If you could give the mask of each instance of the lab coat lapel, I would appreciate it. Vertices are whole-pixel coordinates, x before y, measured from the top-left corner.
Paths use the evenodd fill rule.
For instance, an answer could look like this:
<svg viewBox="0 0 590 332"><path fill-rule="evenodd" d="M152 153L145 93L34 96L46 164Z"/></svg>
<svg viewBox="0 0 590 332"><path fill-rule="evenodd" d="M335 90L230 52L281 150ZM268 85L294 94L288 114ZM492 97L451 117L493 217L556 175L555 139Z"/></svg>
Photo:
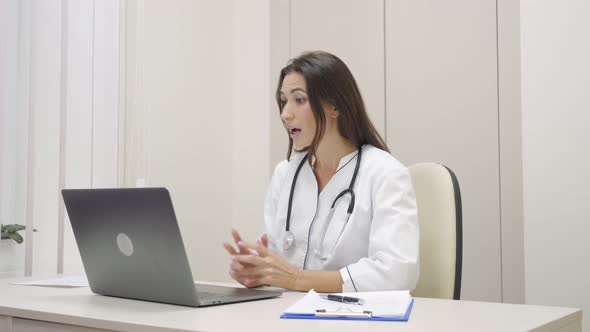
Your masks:
<svg viewBox="0 0 590 332"><path fill-rule="evenodd" d="M318 192L317 181L311 167L307 161L306 161L300 172L294 194L291 220L292 220L293 229L297 231L296 237L307 240L308 230L316 213L318 202Z"/></svg>
<svg viewBox="0 0 590 332"><path fill-rule="evenodd" d="M295 236L295 242L292 248L284 251L282 245L285 234L285 228L287 216L289 196L291 187L296 170L302 159L305 154L298 155L290 161L290 170L282 186L277 215L277 227L274 235L278 242L278 249L286 257L292 261L302 267L304 261L309 232L309 228L316 214L317 202L317 183L314 175L308 162L306 161L302 168L296 181L291 214L290 229Z"/></svg>

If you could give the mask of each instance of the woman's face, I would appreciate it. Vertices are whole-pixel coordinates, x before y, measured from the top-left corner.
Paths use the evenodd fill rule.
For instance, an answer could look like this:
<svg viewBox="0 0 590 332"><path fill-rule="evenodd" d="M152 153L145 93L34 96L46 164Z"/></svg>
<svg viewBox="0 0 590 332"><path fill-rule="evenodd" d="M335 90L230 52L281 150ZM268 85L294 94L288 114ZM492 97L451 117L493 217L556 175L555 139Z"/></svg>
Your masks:
<svg viewBox="0 0 590 332"><path fill-rule="evenodd" d="M293 72L286 75L283 80L280 92L282 106L281 118L289 132L290 136L293 141L294 147L299 150L308 147L312 143L316 130L316 124L312 109L308 99L305 80L301 73Z"/></svg>

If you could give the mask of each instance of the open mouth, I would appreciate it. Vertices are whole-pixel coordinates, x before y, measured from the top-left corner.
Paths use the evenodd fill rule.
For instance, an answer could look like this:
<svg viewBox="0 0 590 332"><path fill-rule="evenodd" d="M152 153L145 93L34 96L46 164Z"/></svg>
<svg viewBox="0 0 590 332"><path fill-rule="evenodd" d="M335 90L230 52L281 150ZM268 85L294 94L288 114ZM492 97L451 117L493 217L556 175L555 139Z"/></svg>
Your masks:
<svg viewBox="0 0 590 332"><path fill-rule="evenodd" d="M301 131L301 129L297 128L291 128L289 131L291 135L295 135Z"/></svg>

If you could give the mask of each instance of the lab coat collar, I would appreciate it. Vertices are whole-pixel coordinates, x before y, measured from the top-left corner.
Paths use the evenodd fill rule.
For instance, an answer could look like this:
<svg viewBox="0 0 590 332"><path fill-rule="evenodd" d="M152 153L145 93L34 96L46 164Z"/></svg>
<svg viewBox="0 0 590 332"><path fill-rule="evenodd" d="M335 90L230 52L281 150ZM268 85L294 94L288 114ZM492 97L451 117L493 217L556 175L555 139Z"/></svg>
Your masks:
<svg viewBox="0 0 590 332"><path fill-rule="evenodd" d="M336 172L337 172L345 166L350 162L356 157L358 153L358 149L346 155L340 159ZM302 160L299 158L304 158L302 157L309 153L307 152L298 152L294 151L296 160ZM313 156L311 158L311 163L312 169L314 165L315 167L316 158L317 157ZM361 147L361 149L365 147L366 144Z"/></svg>

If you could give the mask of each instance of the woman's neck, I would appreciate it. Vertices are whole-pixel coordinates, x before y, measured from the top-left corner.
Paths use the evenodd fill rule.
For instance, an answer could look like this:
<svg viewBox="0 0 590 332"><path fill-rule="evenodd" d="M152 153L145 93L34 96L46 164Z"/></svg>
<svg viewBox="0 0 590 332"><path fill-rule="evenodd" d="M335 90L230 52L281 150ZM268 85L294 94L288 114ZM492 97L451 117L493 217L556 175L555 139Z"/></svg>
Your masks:
<svg viewBox="0 0 590 332"><path fill-rule="evenodd" d="M314 169L324 172L335 172L342 158L358 149L352 142L339 135L330 136L326 135L322 139L316 151L316 160L314 165Z"/></svg>

